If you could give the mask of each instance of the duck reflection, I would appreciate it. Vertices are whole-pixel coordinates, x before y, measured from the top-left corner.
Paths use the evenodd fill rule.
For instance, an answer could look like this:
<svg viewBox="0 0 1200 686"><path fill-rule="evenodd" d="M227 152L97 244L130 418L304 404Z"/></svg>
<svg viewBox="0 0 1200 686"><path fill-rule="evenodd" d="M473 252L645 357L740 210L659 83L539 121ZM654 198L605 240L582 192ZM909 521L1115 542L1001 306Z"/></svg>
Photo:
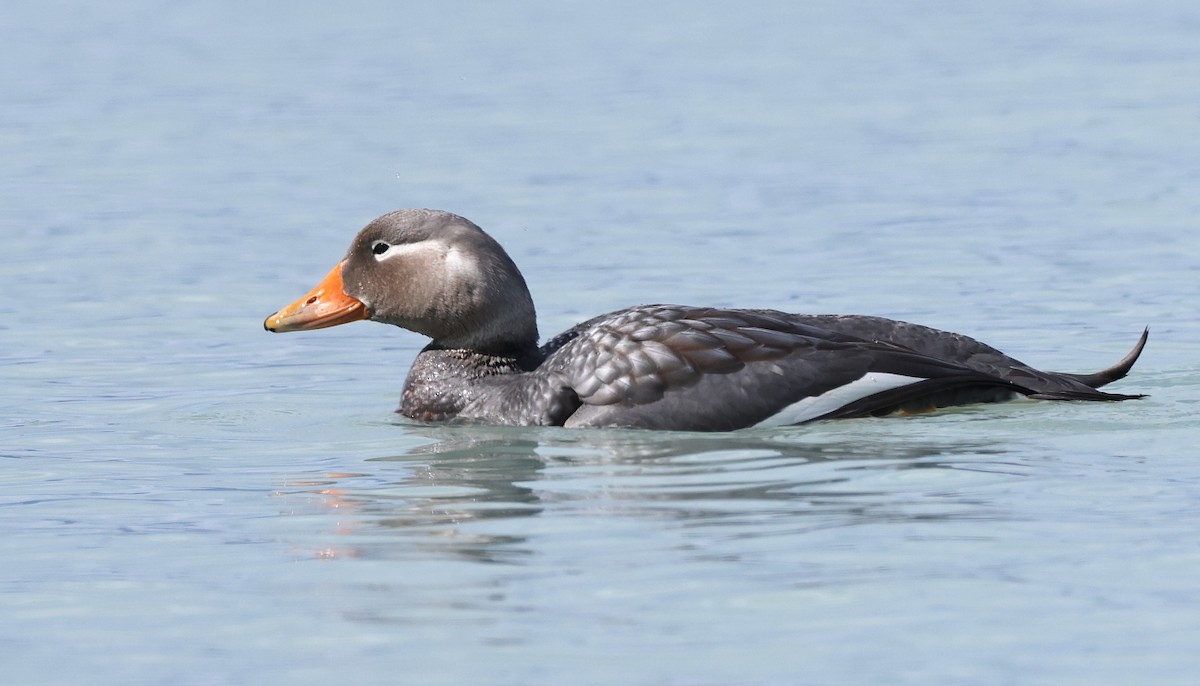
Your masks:
<svg viewBox="0 0 1200 686"><path fill-rule="evenodd" d="M897 486L894 476L901 470L934 469L990 473L1006 479L1024 472L1019 464L1003 459L1003 450L972 443L904 440L883 446L877 437L857 439L841 431L835 436L796 431L732 434L714 434L479 427L435 427L404 425L406 429L431 441L405 453L368 459L373 474L332 475L316 485L327 506L352 513L351 523L341 520L339 530L358 542L348 550L338 547L324 554L333 557L369 555L447 555L484 562L519 564L532 553L528 532L546 532L545 519L533 527L520 521L546 514L581 516L671 518L689 526L736 526L738 537L779 534L778 520L786 520L790 531L848 525L869 521L987 516L988 503L948 487L931 492ZM399 536L416 545L395 547Z"/></svg>

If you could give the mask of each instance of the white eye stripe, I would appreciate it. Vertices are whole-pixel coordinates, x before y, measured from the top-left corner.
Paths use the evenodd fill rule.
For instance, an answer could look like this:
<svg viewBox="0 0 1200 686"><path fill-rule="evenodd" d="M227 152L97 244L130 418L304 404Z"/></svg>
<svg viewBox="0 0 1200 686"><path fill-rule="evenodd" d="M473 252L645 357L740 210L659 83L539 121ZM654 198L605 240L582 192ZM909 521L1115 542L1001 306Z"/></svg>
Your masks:
<svg viewBox="0 0 1200 686"><path fill-rule="evenodd" d="M392 244L382 239L376 240L371 244L371 251L375 260L379 263L399 257L410 256L420 261L420 267L429 270L434 270L445 276L453 276L457 278L475 278L478 273L477 263L471 256L456 248L449 246L435 238L411 243Z"/></svg>
<svg viewBox="0 0 1200 686"><path fill-rule="evenodd" d="M371 251L375 259L380 262L390 259L399 255L410 254L417 251L429 249L428 241L423 241L416 243L408 243L392 245L382 240L376 240L371 247Z"/></svg>

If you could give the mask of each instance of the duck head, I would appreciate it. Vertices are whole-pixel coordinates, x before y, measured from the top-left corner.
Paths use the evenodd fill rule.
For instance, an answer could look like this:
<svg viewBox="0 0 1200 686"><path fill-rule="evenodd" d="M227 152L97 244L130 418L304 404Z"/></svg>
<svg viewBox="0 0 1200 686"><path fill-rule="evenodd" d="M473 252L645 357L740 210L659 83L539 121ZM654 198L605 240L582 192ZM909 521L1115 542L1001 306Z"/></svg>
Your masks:
<svg viewBox="0 0 1200 686"><path fill-rule="evenodd" d="M484 351L535 348L537 340L536 315L526 283L513 261L496 241L468 219L446 212L431 210L401 210L378 217L359 232L342 261L309 293L265 320L267 331L280 332L316 329L367 319L395 325L431 337L435 347Z"/></svg>

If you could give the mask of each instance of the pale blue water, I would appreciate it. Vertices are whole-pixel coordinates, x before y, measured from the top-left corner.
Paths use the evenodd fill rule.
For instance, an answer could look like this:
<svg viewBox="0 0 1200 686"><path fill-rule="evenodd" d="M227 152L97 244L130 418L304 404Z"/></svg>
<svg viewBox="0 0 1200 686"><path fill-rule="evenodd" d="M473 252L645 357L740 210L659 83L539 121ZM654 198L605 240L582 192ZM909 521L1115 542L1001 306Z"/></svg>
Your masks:
<svg viewBox="0 0 1200 686"><path fill-rule="evenodd" d="M0 385L0 664L5 684L1045 684L1193 683L1200 668L1200 232L1200 12L1192 2L814 3L394 3L14 2L0 12ZM354 232L373 216L403 206L434 206L472 217L506 245L530 281L546 336L606 309L657 301L881 314L971 333L1043 368L1090 371L1119 359L1148 323L1151 345L1132 375L1113 389L1151 397L1115 406L1020 402L907 419L866 420L719 436L412 426L391 413L420 337L371 323L279 337L261 331L262 318L306 291L340 258Z"/></svg>

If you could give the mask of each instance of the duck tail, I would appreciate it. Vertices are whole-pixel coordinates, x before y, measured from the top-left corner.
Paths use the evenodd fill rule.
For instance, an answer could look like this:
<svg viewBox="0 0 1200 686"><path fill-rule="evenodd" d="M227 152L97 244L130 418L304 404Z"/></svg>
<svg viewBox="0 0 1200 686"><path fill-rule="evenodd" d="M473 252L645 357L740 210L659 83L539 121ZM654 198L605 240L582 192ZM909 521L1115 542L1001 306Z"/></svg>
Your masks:
<svg viewBox="0 0 1200 686"><path fill-rule="evenodd" d="M1094 373L1086 374L1059 373L1060 375L1074 379L1094 389L1098 388L1125 377L1139 358L1147 342L1149 329L1146 327L1134 348L1123 358L1114 365Z"/></svg>

